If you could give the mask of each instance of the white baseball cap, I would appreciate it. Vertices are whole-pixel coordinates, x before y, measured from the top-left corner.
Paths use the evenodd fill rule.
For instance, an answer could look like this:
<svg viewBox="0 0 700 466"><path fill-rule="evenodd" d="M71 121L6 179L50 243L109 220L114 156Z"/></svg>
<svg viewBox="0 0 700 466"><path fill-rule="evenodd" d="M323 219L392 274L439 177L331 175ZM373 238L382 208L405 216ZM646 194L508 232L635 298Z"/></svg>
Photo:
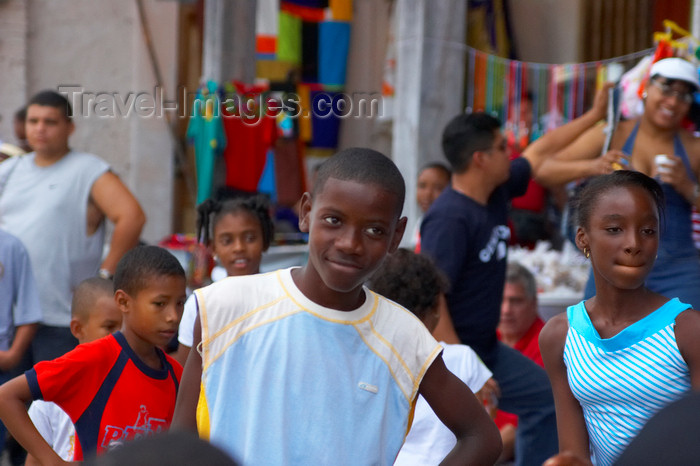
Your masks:
<svg viewBox="0 0 700 466"><path fill-rule="evenodd" d="M678 80L686 82L690 84L694 87L695 91L700 90L700 82L697 67L688 61L681 58L674 58L661 59L652 65L650 72L650 77L660 76L672 80Z"/></svg>

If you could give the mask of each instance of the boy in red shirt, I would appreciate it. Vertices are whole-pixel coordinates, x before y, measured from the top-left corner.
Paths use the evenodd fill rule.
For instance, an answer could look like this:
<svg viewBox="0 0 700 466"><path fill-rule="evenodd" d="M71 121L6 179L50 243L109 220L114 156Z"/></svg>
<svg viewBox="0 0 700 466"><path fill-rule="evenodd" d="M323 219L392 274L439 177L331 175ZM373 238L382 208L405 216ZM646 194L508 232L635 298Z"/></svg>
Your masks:
<svg viewBox="0 0 700 466"><path fill-rule="evenodd" d="M126 441L166 430L170 426L182 369L180 365L161 350L175 334L183 309L185 298L185 273L177 259L165 250L157 247L147 246L131 250L120 261L114 276L115 300L123 315L122 330L91 343L83 344L56 360L40 362L24 374L0 386L0 417L17 440L42 464L54 464L62 462L58 456L40 435L26 413L25 402L37 399L55 402L67 413L75 425L77 437L74 460L82 460L84 454L103 452Z"/></svg>

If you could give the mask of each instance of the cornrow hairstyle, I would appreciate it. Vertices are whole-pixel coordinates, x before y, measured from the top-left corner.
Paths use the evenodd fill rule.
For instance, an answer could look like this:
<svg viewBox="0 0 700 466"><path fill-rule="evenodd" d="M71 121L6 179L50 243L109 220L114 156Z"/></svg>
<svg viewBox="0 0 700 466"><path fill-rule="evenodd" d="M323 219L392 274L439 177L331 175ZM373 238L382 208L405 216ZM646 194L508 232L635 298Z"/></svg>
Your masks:
<svg viewBox="0 0 700 466"><path fill-rule="evenodd" d="M664 225L662 223L665 205L665 199L663 191L661 187L657 181L642 173L636 171L618 170L606 175L600 175L593 178L583 187L574 200L574 204L576 211L576 225L587 229L589 225L591 213L595 206L600 196L614 189L622 187L628 188L633 186L638 187L648 192L655 204L659 215L660 225Z"/></svg>
<svg viewBox="0 0 700 466"><path fill-rule="evenodd" d="M234 214L240 212L247 212L257 219L261 227L263 244L263 251L267 250L271 243L274 233L274 225L270 215L270 205L268 199L262 195L255 195L244 197L237 197L221 201L212 199L208 199L200 204L197 208L197 235L198 239L202 244L209 245L213 239L216 226L223 216L229 214Z"/></svg>

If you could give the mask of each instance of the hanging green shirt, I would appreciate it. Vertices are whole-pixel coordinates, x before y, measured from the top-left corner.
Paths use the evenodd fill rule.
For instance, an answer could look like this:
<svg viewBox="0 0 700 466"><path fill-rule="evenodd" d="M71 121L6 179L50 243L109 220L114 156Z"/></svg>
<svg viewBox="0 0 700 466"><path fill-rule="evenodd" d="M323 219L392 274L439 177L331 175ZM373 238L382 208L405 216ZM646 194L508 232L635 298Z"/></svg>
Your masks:
<svg viewBox="0 0 700 466"><path fill-rule="evenodd" d="M194 146L195 152L197 191L197 199L195 203L199 204L212 196L213 188L213 178L216 158L222 154L226 144L226 139L223 127L220 100L217 92L218 86L214 81L208 81L205 86L200 88L194 101L192 114L188 125L187 134L188 141Z"/></svg>

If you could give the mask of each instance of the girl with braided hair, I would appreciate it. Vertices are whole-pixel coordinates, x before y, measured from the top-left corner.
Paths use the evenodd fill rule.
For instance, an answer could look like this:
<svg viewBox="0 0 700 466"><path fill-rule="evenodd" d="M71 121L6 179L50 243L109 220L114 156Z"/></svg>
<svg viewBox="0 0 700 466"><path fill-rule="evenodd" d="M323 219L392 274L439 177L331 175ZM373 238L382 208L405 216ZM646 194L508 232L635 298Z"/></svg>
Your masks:
<svg viewBox="0 0 700 466"><path fill-rule="evenodd" d="M273 235L274 226L269 213L269 203L265 197L258 195L249 197L239 197L222 201L208 199L198 206L197 232L200 242L208 246L219 264L226 270L226 276L239 276L259 273L262 254L269 248ZM192 345L196 307L194 297L190 296L186 303L179 329L178 340L179 346L174 358L184 365Z"/></svg>

